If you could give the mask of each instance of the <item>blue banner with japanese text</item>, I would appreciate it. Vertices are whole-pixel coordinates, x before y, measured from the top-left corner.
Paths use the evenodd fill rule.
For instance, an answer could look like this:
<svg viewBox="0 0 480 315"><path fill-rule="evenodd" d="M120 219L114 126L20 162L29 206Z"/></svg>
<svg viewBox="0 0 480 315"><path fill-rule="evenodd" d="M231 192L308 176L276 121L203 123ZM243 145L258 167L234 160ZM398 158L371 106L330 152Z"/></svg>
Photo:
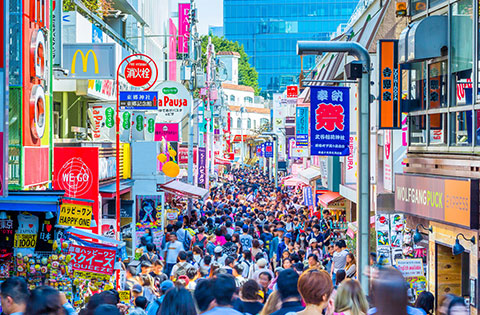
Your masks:
<svg viewBox="0 0 480 315"><path fill-rule="evenodd" d="M321 86L311 86L311 109L310 113L311 131L311 156L349 156L349 150L350 120L349 87Z"/></svg>
<svg viewBox="0 0 480 315"><path fill-rule="evenodd" d="M308 120L309 108L307 107L297 107L296 110L296 146L308 146Z"/></svg>
<svg viewBox="0 0 480 315"><path fill-rule="evenodd" d="M269 141L268 141L263 144L265 144L264 157L268 158L272 158L274 157L273 142Z"/></svg>

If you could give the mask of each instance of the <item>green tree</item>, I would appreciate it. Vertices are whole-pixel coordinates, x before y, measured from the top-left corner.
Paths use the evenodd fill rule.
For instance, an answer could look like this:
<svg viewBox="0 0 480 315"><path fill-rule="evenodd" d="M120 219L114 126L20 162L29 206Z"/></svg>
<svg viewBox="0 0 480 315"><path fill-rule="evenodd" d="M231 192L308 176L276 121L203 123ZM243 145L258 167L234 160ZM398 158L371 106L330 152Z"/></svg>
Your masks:
<svg viewBox="0 0 480 315"><path fill-rule="evenodd" d="M239 45L239 43L228 40L223 37L211 36L215 49L216 53L223 51L229 51L238 52L240 56L238 67L239 67L239 84L252 87L255 91L255 95L259 95L260 89L258 83L258 73L255 68L250 65L248 55L245 53L243 45ZM206 47L208 43L208 36L204 35L201 39L202 43L202 64L206 66L207 62L206 57Z"/></svg>

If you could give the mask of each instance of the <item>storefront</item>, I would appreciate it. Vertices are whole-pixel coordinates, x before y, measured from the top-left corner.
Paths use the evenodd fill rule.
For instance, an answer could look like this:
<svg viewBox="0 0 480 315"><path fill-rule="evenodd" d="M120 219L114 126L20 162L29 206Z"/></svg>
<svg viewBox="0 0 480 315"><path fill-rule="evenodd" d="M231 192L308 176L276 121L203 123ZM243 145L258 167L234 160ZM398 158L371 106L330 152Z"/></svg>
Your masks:
<svg viewBox="0 0 480 315"><path fill-rule="evenodd" d="M437 301L444 294L451 293L465 298L471 306L471 314L477 314L478 302L478 274L479 252L478 245L479 205L479 180L466 178L430 176L413 174L396 174L395 179L396 190L395 197L395 209L407 216L423 219L426 224L416 224L413 237L414 243L419 243L422 239L428 242L426 271L427 283L427 289L435 295Z"/></svg>

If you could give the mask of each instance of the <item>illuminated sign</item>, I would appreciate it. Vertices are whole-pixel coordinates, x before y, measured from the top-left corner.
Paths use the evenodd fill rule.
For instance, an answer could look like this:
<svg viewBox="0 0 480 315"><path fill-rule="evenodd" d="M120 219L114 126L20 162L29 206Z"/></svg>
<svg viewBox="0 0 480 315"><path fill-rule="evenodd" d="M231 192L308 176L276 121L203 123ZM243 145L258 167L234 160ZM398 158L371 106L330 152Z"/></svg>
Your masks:
<svg viewBox="0 0 480 315"><path fill-rule="evenodd" d="M62 79L114 79L116 71L115 52L115 44L63 44L63 68L68 71L68 73L64 73L57 71L55 73L56 77Z"/></svg>

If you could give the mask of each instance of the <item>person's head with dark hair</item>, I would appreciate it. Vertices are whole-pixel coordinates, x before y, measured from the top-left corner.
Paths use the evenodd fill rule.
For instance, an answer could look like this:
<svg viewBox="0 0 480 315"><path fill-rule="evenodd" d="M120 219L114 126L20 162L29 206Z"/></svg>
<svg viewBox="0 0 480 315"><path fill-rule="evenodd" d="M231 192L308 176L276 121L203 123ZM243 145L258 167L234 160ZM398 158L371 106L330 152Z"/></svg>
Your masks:
<svg viewBox="0 0 480 315"><path fill-rule="evenodd" d="M341 284L344 279L345 281L346 275L346 274L345 270L341 269L336 272L336 281L335 285L337 286Z"/></svg>
<svg viewBox="0 0 480 315"><path fill-rule="evenodd" d="M174 226L172 224L168 224L166 227L166 229L167 233L171 233L174 229Z"/></svg>
<svg viewBox="0 0 480 315"><path fill-rule="evenodd" d="M144 310L146 309L148 302L148 300L143 296L138 296L134 301L135 306L140 308Z"/></svg>
<svg viewBox="0 0 480 315"><path fill-rule="evenodd" d="M286 300L290 298L301 298L297 287L299 276L293 269L287 269L280 272L277 281L277 287L280 294L282 300Z"/></svg>
<svg viewBox="0 0 480 315"><path fill-rule="evenodd" d="M407 292L408 286L400 271L394 268L383 268L378 270L378 273L372 282L372 290L371 292L373 305L377 308L377 314L402 315L407 313L408 296Z"/></svg>
<svg viewBox="0 0 480 315"><path fill-rule="evenodd" d="M107 304L103 304L99 306L93 311L93 315L119 315L121 314L119 310L116 306L117 305Z"/></svg>
<svg viewBox="0 0 480 315"><path fill-rule="evenodd" d="M198 308L201 313L205 312L212 308L212 305L215 299L213 292L213 280L209 279L201 279L197 284L195 290L193 294Z"/></svg>
<svg viewBox="0 0 480 315"><path fill-rule="evenodd" d="M185 261L186 261L187 257L187 253L184 251L180 251L178 254L178 260L182 262Z"/></svg>
<svg viewBox="0 0 480 315"><path fill-rule="evenodd" d="M174 228L176 231L182 228L183 227L183 223L182 221L178 221L175 223L175 227Z"/></svg>
<svg viewBox="0 0 480 315"><path fill-rule="evenodd" d="M251 251L247 250L244 250L243 253L244 259L248 261L252 261L252 256Z"/></svg>
<svg viewBox="0 0 480 315"><path fill-rule="evenodd" d="M150 243L149 242L146 246L147 251L151 253L153 252L155 248L154 244Z"/></svg>
<svg viewBox="0 0 480 315"><path fill-rule="evenodd" d="M437 310L439 315L466 315L470 314L469 307L466 305L464 297L460 297L453 294L447 294L444 298L438 310Z"/></svg>
<svg viewBox="0 0 480 315"><path fill-rule="evenodd" d="M181 286L177 286L172 288L168 290L166 294L159 310L156 314L167 315L175 315L179 314L190 315L196 315L195 304L191 294L188 290Z"/></svg>
<svg viewBox="0 0 480 315"><path fill-rule="evenodd" d="M233 269L233 265L235 261L235 258L231 256L227 256L224 263L225 266L232 267Z"/></svg>
<svg viewBox="0 0 480 315"><path fill-rule="evenodd" d="M415 307L418 308L423 309L426 313L427 314L433 314L434 306L434 299L435 301L434 295L430 292L426 291L422 291L418 296L415 303Z"/></svg>
<svg viewBox="0 0 480 315"><path fill-rule="evenodd" d="M2 309L4 314L8 315L19 312L24 312L26 307L27 302L29 297L29 292L27 282L23 278L17 277L10 277L5 280L0 286L0 291L1 303Z"/></svg>
<svg viewBox="0 0 480 315"><path fill-rule="evenodd" d="M328 300L333 290L333 285L330 276L326 271L322 270L314 269L310 269L301 275L298 281L298 290L305 303L308 305L312 305L316 306L319 311L326 307L328 303Z"/></svg>
<svg viewBox="0 0 480 315"><path fill-rule="evenodd" d="M258 282L263 289L268 289L268 287L272 279L272 275L268 272L266 271L262 272L261 272L258 277Z"/></svg>
<svg viewBox="0 0 480 315"><path fill-rule="evenodd" d="M259 294L260 289L261 289L257 282L254 280L249 280L245 282L241 288L240 292L240 296L241 296L243 300L250 302L259 301L259 300L263 300L261 296Z"/></svg>
<svg viewBox="0 0 480 315"><path fill-rule="evenodd" d="M304 270L304 266L303 263L298 262L298 263L293 264L293 268L297 273L302 274L303 270Z"/></svg>
<svg viewBox="0 0 480 315"><path fill-rule="evenodd" d="M190 279L188 280L193 280L195 277L197 273L197 269L194 267L189 267L186 271L186 276Z"/></svg>
<svg viewBox="0 0 480 315"><path fill-rule="evenodd" d="M103 292L95 294L91 296L86 307L82 310L81 315L92 315L97 308L101 305L107 304L116 306L119 301L119 297L112 291L103 291Z"/></svg>
<svg viewBox="0 0 480 315"><path fill-rule="evenodd" d="M234 277L228 274L219 274L213 281L213 292L217 306L227 307L232 305L232 297L236 290L236 285Z"/></svg>
<svg viewBox="0 0 480 315"><path fill-rule="evenodd" d="M26 309L24 315L64 315L63 303L62 303L59 291L51 287L44 286L40 286L31 291L28 301Z"/></svg>
<svg viewBox="0 0 480 315"><path fill-rule="evenodd" d="M232 235L228 234L225 235L225 239L227 242L231 242L232 240Z"/></svg>

